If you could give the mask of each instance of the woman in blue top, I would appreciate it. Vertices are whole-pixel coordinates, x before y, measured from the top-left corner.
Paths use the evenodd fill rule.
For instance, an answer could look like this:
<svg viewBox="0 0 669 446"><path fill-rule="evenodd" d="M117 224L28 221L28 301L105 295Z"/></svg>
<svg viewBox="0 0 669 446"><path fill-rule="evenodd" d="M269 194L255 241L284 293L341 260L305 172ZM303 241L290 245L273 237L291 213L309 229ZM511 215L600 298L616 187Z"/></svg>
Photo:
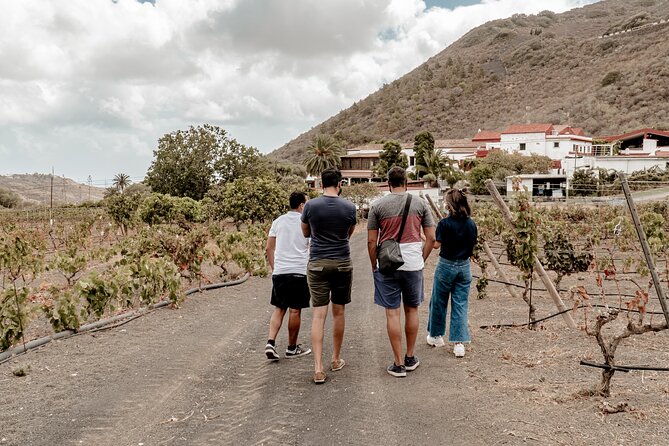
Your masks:
<svg viewBox="0 0 669 446"><path fill-rule="evenodd" d="M465 194L460 189L450 189L445 195L445 204L449 215L440 221L436 230L436 242L433 249L440 249L438 262L435 272L431 299L429 307L429 314L427 344L437 347L445 346L444 337L446 329L446 316L449 299L451 300L451 313L449 334L448 341L454 344L454 356L463 358L465 354L464 344L471 342L468 330L468 297L472 278L470 270L470 258L477 241L477 227L471 217L471 211Z"/></svg>

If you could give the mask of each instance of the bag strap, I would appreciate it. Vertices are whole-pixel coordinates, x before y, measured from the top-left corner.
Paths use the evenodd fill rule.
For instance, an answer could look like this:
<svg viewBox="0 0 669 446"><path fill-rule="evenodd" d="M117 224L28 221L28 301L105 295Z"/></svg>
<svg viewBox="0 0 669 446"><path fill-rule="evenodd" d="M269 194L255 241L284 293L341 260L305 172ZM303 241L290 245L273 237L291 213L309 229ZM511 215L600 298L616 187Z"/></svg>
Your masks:
<svg viewBox="0 0 669 446"><path fill-rule="evenodd" d="M397 243L400 243L401 239L405 226L410 206L411 200L411 195L408 191L406 201L404 208L402 220L400 228L398 235L396 239Z"/></svg>

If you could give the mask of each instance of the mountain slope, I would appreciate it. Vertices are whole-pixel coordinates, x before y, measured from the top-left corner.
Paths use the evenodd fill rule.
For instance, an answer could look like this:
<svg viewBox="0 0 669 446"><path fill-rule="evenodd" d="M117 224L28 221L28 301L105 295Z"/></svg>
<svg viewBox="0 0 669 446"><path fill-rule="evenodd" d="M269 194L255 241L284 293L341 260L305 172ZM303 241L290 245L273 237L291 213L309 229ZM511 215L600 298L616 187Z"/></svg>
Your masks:
<svg viewBox="0 0 669 446"><path fill-rule="evenodd" d="M669 0L608 0L559 14L546 11L534 16L519 15L491 22L474 29L443 51L414 70L296 138L270 154L274 158L301 162L310 141L319 133L331 134L348 146L383 139L412 141L416 133L428 129L437 139L472 137L478 129L500 130L512 123L539 122L562 123L584 128L590 135L617 134L639 127L669 128L669 27Z"/></svg>
<svg viewBox="0 0 669 446"><path fill-rule="evenodd" d="M29 174L0 175L0 188L4 188L14 192L19 195L24 205L49 205L51 198L51 175L34 173L36 174ZM98 201L102 199L104 193L104 189L97 187L77 183L71 179L55 176L53 180L53 200L54 204L68 204L79 203L85 201Z"/></svg>

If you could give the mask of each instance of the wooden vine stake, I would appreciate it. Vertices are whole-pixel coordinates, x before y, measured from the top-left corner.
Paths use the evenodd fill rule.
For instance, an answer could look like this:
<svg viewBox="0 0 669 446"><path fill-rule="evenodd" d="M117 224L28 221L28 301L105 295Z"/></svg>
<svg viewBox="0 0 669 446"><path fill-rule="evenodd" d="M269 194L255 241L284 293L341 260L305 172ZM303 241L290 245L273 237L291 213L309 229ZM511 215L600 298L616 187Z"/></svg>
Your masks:
<svg viewBox="0 0 669 446"><path fill-rule="evenodd" d="M568 309L564 304L552 281L546 272L543 266L535 254L533 257L534 263L534 268L555 304L559 312L564 312L561 316L569 328L576 329L577 327ZM508 207L499 193L492 180L488 179L485 184L489 192L495 203L500 210L505 220L510 226L514 226L514 219Z"/></svg>
<svg viewBox="0 0 669 446"><path fill-rule="evenodd" d="M668 327L669 327L669 312L666 301L666 297L653 261L651 252L637 212L636 206L632 198L628 183L624 173L620 172L618 174L622 187L633 221L644 255L646 263L651 275Z"/></svg>
<svg viewBox="0 0 669 446"><path fill-rule="evenodd" d="M498 277L500 277L504 283L504 285L511 296L515 299L520 299L520 297L511 286L509 283L511 283L503 271L500 265L486 241L483 241L482 245L486 254L488 257ZM440 219L444 218L443 217L439 209L433 201L431 197L426 194L425 197L427 200L436 216Z"/></svg>

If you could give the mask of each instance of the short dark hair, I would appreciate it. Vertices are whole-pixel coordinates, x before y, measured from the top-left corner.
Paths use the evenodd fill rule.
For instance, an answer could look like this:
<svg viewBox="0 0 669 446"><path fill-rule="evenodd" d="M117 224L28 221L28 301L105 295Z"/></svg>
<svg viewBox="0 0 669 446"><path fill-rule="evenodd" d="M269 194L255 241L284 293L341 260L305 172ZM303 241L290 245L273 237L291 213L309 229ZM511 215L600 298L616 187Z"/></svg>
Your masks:
<svg viewBox="0 0 669 446"><path fill-rule="evenodd" d="M407 180L406 171L402 168L397 166L393 166L388 172L388 182L391 187L400 187L406 184Z"/></svg>
<svg viewBox="0 0 669 446"><path fill-rule="evenodd" d="M330 187L337 186L342 179L341 172L336 168L332 167L324 170L321 175L322 184L324 188Z"/></svg>
<svg viewBox="0 0 669 446"><path fill-rule="evenodd" d="M452 188L446 192L445 201L446 206L448 207L451 214L456 217L467 217L471 216L471 210L464 190L460 189L456 189Z"/></svg>
<svg viewBox="0 0 669 446"><path fill-rule="evenodd" d="M307 197L306 193L298 191L293 191L295 192L292 192L289 198L290 209L293 210L297 209L301 204L306 203Z"/></svg>

